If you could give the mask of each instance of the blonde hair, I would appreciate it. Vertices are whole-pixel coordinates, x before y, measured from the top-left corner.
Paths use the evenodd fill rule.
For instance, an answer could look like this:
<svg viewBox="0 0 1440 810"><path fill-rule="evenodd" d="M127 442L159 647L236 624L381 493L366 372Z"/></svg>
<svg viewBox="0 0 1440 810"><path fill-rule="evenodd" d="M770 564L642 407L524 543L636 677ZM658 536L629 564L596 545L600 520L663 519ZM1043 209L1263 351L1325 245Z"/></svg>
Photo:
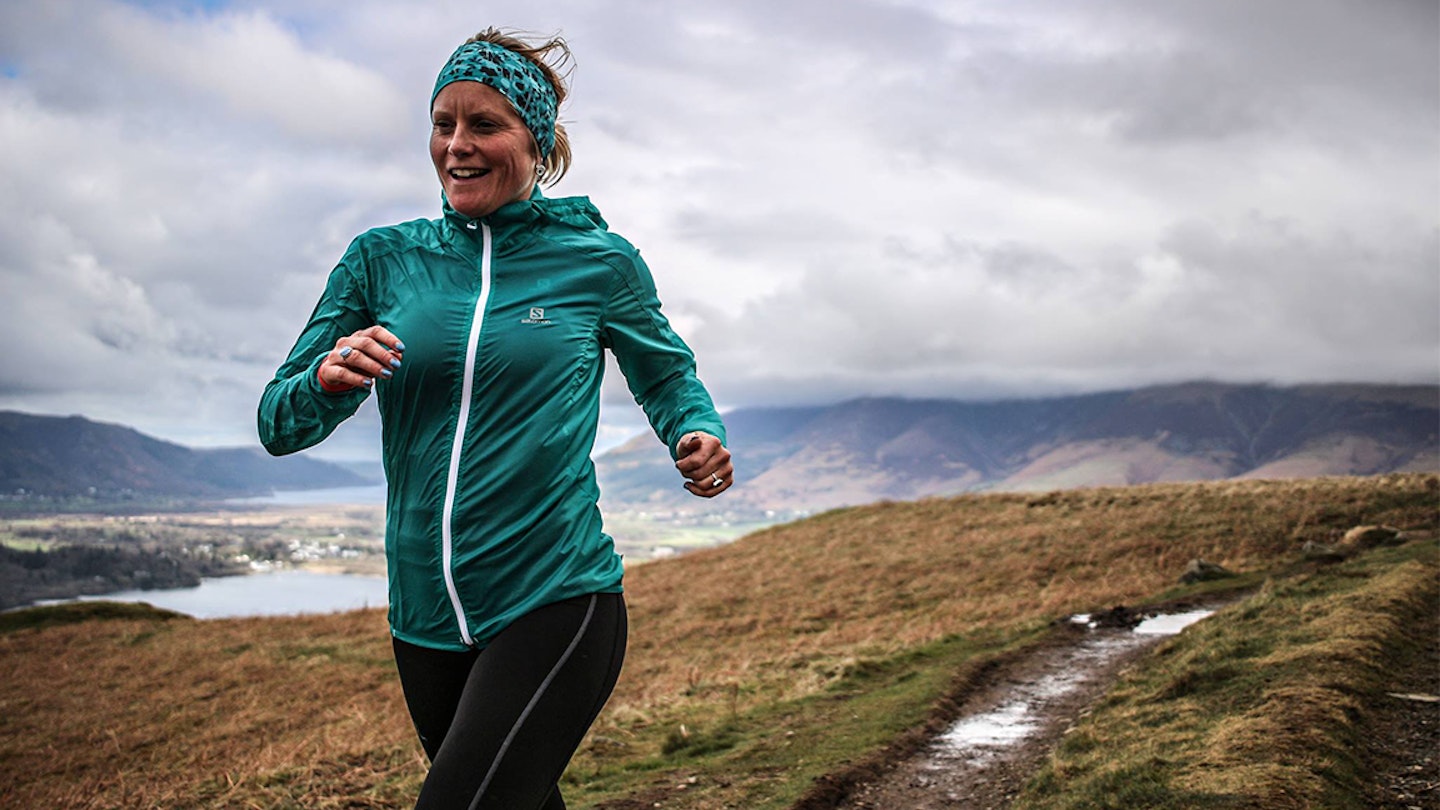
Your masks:
<svg viewBox="0 0 1440 810"><path fill-rule="evenodd" d="M564 39L556 35L537 45L531 45L517 35L491 27L467 39L465 43L485 42L503 47L525 58L537 66L554 91L556 100L557 120L554 126L554 146L543 162L543 173L540 180L547 185L553 185L565 175L572 161L571 147L564 126L558 122L558 110L568 95L567 79L574 66L572 53Z"/></svg>

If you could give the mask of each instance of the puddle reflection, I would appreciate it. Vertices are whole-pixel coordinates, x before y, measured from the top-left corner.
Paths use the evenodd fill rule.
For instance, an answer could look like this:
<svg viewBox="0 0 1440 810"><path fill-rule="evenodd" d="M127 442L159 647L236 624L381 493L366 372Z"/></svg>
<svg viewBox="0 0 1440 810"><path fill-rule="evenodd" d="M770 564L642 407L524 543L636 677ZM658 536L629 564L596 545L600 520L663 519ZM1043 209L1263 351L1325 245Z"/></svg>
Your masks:
<svg viewBox="0 0 1440 810"><path fill-rule="evenodd" d="M1181 613L1155 616L1143 621L1133 629L1134 633L1144 635L1174 635L1190 625L1211 615L1214 611L1204 609Z"/></svg>

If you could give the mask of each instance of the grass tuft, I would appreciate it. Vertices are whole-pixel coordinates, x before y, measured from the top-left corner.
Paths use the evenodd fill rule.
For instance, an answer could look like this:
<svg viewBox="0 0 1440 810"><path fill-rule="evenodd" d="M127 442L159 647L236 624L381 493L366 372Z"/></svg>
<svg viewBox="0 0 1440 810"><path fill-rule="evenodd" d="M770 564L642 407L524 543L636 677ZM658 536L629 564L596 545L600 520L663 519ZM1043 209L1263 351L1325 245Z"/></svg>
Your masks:
<svg viewBox="0 0 1440 810"><path fill-rule="evenodd" d="M123 603L100 601L86 601L66 604L19 609L0 613L0 634L10 633L21 630L35 630L52 627L96 621L125 620L129 621L146 620L165 622L177 620L192 620L189 616L179 613L154 607L146 603Z"/></svg>

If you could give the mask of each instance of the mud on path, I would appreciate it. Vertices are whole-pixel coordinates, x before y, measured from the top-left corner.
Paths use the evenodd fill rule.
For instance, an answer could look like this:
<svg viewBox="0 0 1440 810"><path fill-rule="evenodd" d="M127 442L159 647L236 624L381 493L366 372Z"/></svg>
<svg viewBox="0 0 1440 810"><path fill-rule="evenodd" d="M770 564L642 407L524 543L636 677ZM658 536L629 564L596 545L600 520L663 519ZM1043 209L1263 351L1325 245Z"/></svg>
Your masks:
<svg viewBox="0 0 1440 810"><path fill-rule="evenodd" d="M1105 691L1119 673L1166 636L1161 634L1138 635L1126 628L1099 628L1088 631L1078 625L1057 634L1061 639L993 671L960 707L960 718L913 755L883 769L848 792L848 797L833 807L849 810L937 810L941 808L1005 808L1072 724Z"/></svg>
<svg viewBox="0 0 1440 810"><path fill-rule="evenodd" d="M1148 609L1143 615L1122 606L1092 617L1094 626L1059 619L1045 639L1035 645L1006 654L962 675L950 697L940 702L926 726L900 738L873 757L822 778L793 806L793 810L925 810L937 808L1005 808L1072 724L1128 666L1174 630L1161 634L1131 632L1139 621L1157 612L1176 614L1202 609L1207 613L1217 605L1180 602Z"/></svg>

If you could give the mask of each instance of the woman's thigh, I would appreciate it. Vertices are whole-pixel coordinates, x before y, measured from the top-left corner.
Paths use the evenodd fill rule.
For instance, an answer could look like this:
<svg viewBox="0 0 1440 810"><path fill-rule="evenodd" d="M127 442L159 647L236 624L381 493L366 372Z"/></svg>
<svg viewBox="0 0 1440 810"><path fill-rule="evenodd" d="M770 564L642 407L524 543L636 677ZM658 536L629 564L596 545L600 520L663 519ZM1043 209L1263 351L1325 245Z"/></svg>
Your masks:
<svg viewBox="0 0 1440 810"><path fill-rule="evenodd" d="M448 653L452 656L473 656L462 686L455 696L455 667L443 675L407 676L398 651L402 681L422 741L440 735L431 770L421 794L419 808L541 808L613 688L623 660L627 629L623 598L618 594L595 594L543 606L512 623L480 654ZM411 691L427 688L437 690L411 700ZM442 730L440 719L448 710L452 719Z"/></svg>
<svg viewBox="0 0 1440 810"><path fill-rule="evenodd" d="M408 710L422 746L428 758L433 761L450 727L470 673L480 651L457 652L427 648L392 638L396 664Z"/></svg>

